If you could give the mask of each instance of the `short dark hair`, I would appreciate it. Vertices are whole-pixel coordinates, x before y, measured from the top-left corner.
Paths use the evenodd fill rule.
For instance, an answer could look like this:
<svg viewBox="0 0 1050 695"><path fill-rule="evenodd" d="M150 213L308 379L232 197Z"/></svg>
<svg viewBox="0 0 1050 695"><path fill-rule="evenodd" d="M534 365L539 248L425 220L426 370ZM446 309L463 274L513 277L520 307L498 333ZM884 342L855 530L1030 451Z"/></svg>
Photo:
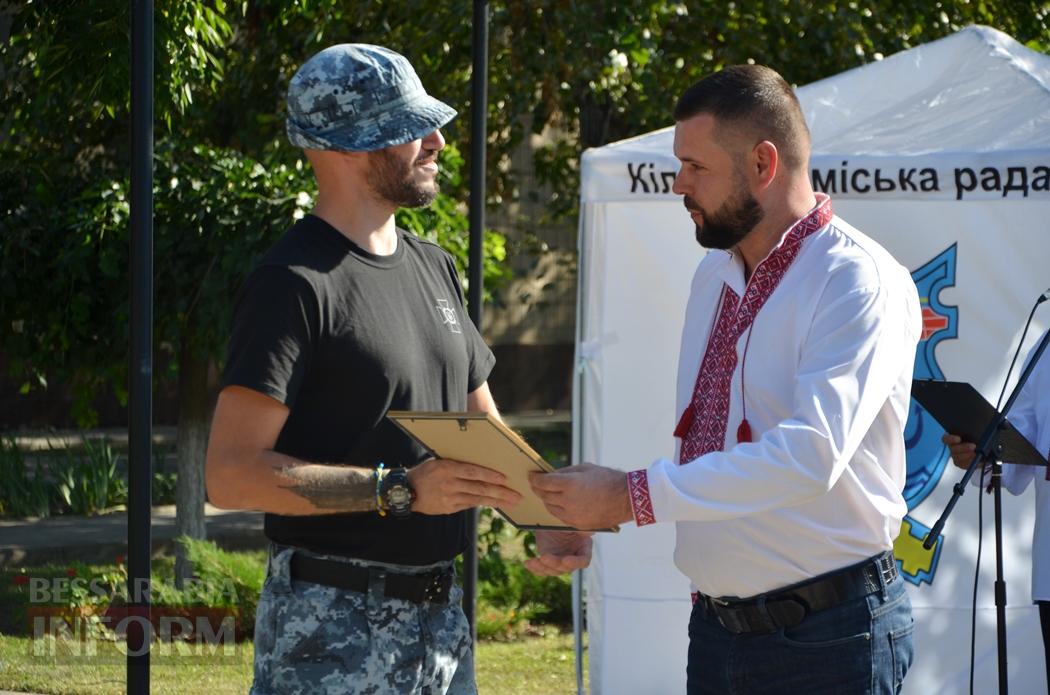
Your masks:
<svg viewBox="0 0 1050 695"><path fill-rule="evenodd" d="M809 157L810 136L799 102L791 86L773 69L759 65L734 65L705 77L684 91L676 103L673 116L677 122L705 113L714 116L719 127L728 127L756 141L767 140L775 145L781 157L791 169L804 167Z"/></svg>

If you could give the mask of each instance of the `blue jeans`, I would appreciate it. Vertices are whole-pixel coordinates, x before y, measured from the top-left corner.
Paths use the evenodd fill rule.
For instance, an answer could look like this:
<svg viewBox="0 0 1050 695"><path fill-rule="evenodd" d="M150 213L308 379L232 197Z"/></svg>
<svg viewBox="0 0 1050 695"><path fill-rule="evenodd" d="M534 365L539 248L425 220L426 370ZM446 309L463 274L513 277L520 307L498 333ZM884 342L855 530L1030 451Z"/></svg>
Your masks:
<svg viewBox="0 0 1050 695"><path fill-rule="evenodd" d="M715 694L722 695L767 694L846 695L899 693L913 656L911 603L900 577L873 593L806 616L798 625L770 633L733 635L714 618L706 615L701 603L695 604L690 618L687 681L687 695Z"/></svg>

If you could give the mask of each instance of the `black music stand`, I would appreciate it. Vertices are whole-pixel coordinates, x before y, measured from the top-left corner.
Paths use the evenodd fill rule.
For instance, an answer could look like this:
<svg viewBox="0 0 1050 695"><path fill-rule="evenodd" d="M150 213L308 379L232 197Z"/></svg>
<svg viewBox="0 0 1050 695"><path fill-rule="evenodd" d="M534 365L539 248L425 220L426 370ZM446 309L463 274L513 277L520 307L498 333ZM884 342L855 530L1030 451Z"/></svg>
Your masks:
<svg viewBox="0 0 1050 695"><path fill-rule="evenodd" d="M947 432L961 436L964 441L977 443L999 413L970 383L932 380L913 380L912 395L934 418ZM1007 420L1003 421L995 433L989 453L997 460L1012 463L1030 465L1045 466L1049 463L1028 440Z"/></svg>
<svg viewBox="0 0 1050 695"><path fill-rule="evenodd" d="M928 380L913 380L912 395L947 432L961 436L964 441L977 443L976 455L965 475L954 487L953 495L941 516L924 541L924 547L931 547L940 533L948 516L978 466L991 462L996 556L995 601L996 605L999 690L1001 695L1008 694L1006 643L1006 587L1003 572L1001 486L1001 461L1025 465L1048 466L1047 460L1005 417L1012 406L1046 344L1046 338L1020 378L1003 411L999 412L969 383Z"/></svg>

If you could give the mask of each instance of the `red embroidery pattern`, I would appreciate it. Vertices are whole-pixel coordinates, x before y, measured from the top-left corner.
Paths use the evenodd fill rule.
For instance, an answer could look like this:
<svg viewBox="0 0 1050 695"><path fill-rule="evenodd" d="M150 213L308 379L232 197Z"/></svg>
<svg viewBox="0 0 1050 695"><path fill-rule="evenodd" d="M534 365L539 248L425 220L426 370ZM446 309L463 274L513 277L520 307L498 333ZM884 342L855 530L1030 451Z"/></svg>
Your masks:
<svg viewBox="0 0 1050 695"><path fill-rule="evenodd" d="M628 480L629 492L633 513L637 526L649 525L656 521L652 506L647 479L647 472L643 470L637 470L628 473Z"/></svg>
<svg viewBox="0 0 1050 695"><path fill-rule="evenodd" d="M804 239L828 223L833 215L830 198L818 193L818 205L811 213L801 220L786 234L784 239L755 270L741 300L727 285L723 287L721 309L707 346L698 374L692 398L674 433L682 438L679 463L685 463L709 452L721 450L724 446L729 406L731 381L738 359L736 345L740 337L749 327L796 257Z"/></svg>
<svg viewBox="0 0 1050 695"><path fill-rule="evenodd" d="M697 376L690 411L691 424L683 439L679 463L690 461L706 452L721 448L725 433L725 423L729 405L729 385L736 362L736 351L734 345L740 334L733 329L737 323L739 296L725 284L722 293L720 311ZM722 413L722 418L710 417L716 413Z"/></svg>

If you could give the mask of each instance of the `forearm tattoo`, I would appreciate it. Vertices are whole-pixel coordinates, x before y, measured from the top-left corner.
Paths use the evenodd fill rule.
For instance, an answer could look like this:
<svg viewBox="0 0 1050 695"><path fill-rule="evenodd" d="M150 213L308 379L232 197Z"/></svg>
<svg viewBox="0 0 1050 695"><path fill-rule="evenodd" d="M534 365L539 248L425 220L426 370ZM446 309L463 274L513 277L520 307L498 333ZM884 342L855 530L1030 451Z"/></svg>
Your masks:
<svg viewBox="0 0 1050 695"><path fill-rule="evenodd" d="M287 480L288 484L280 486L309 501L317 509L347 512L375 511L376 507L375 479L371 470L345 466L334 466L314 464L294 464L277 466L275 470L279 476Z"/></svg>

